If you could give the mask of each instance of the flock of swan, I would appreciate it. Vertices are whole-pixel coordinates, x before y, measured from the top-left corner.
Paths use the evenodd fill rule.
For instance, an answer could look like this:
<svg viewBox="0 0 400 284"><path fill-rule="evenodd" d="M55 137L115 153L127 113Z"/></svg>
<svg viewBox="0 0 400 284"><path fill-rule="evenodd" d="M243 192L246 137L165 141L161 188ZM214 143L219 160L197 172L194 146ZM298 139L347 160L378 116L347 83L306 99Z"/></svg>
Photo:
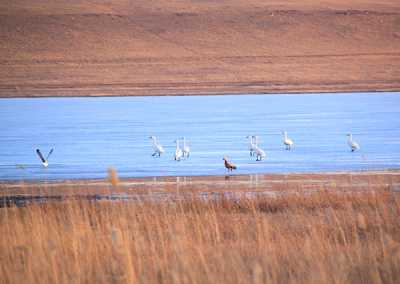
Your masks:
<svg viewBox="0 0 400 284"><path fill-rule="evenodd" d="M180 138L174 141L176 145L174 160L179 161L183 158L189 158L190 153L190 149L189 145L187 145L185 137ZM155 136L151 136L149 137L152 141L152 145L154 152L151 156L156 156L160 157L165 151L163 147ZM180 142L182 139L183 145L181 149L180 145Z"/></svg>
<svg viewBox="0 0 400 284"><path fill-rule="evenodd" d="M176 145L175 150L174 161L180 161L183 159L188 159L190 155L190 148L184 136L174 141L175 145ZM260 147L259 142L259 137L255 135L245 137L249 140L249 152L251 157L256 157L256 161L260 161L266 158L266 154L264 150ZM165 152L164 148L159 141L156 136L149 136L152 142L153 152L152 157L159 157ZM41 152L40 149L36 149L36 152L41 162L43 167L47 168L49 164L48 160L52 153L53 153L54 149L52 148L49 152L45 158ZM294 144L293 140L289 138L286 131L282 131L283 139L283 143L286 150L292 150ZM352 134L347 134L347 142L352 152L360 149L360 145L355 141L353 139ZM229 159L226 155L223 158L224 162L224 166L230 171L231 171L237 168Z"/></svg>

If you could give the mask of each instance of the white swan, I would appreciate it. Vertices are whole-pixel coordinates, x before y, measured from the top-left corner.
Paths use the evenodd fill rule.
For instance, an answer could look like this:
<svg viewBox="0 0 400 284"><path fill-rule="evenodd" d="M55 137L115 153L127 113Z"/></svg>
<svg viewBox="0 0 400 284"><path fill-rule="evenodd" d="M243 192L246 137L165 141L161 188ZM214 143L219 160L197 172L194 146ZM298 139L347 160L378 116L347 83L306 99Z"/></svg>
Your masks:
<svg viewBox="0 0 400 284"><path fill-rule="evenodd" d="M347 142L349 146L350 147L352 152L353 152L360 149L360 145L355 141L353 140L352 135L353 134L347 134L348 138L348 141Z"/></svg>
<svg viewBox="0 0 400 284"><path fill-rule="evenodd" d="M265 151L261 149L258 145L258 136L252 136L252 138L254 142L254 152L256 156L256 161L259 161L263 160L266 156L266 155Z"/></svg>
<svg viewBox="0 0 400 284"><path fill-rule="evenodd" d="M48 161L48 160L50 156L53 152L54 149L52 148L47 155L47 156L45 159L44 157L39 149L36 149L36 152L40 159L42 163L43 167L47 168L49 164Z"/></svg>
<svg viewBox="0 0 400 284"><path fill-rule="evenodd" d="M164 150L164 149L161 144L160 144L155 136L151 136L148 138L152 139L152 144L154 152L152 155L153 156L159 155L157 156L160 157L162 153L166 152Z"/></svg>
<svg viewBox="0 0 400 284"><path fill-rule="evenodd" d="M174 161L180 161L183 155L183 153L181 149L180 148L179 144L179 140L175 140L176 146L175 155L174 159L176 160Z"/></svg>
<svg viewBox="0 0 400 284"><path fill-rule="evenodd" d="M183 139L183 157L189 158L190 153L190 149L189 145L186 144L186 140L184 136L182 139Z"/></svg>
<svg viewBox="0 0 400 284"><path fill-rule="evenodd" d="M292 141L289 137L288 139L287 133L288 132L284 131L281 133L284 135L284 139L283 142L286 147L286 150L291 150L293 145L294 145L293 139Z"/></svg>
<svg viewBox="0 0 400 284"><path fill-rule="evenodd" d="M254 152L255 145L256 147L254 140L254 136L246 136L246 138L250 139L249 144L249 146L250 156L254 156L255 150Z"/></svg>

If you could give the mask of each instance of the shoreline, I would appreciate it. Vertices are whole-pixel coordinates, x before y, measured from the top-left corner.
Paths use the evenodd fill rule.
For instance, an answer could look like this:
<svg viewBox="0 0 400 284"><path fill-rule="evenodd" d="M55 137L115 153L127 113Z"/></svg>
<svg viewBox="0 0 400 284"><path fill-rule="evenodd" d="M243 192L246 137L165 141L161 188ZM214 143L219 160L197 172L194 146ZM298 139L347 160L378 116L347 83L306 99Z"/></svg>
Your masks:
<svg viewBox="0 0 400 284"><path fill-rule="evenodd" d="M313 91L314 90L306 91L290 91L268 92L233 92L227 93L221 92L211 93L213 92L201 93L177 93L169 94L171 93L159 94L114 94L116 95L108 94L99 94L83 95L45 95L47 94L39 95L18 95L8 96L2 95L0 90L0 99L14 99L29 98L33 99L40 98L108 98L113 97L117 98L130 97L168 97L172 96L175 97L198 96L243 96L247 95L268 96L291 95L322 95L333 94L338 95L361 94L391 93L400 93L400 87L395 89L361 90L357 89L349 90L335 90Z"/></svg>
<svg viewBox="0 0 400 284"><path fill-rule="evenodd" d="M400 169L392 168L387 169L382 169L348 170L329 171L297 172L265 173L255 173L251 174L243 173L228 173L224 175L191 175L185 176L179 175L155 176L119 177L120 182L156 180L164 180L166 181L178 178L186 178L203 180L208 178L212 179L219 178L224 178L228 177L232 178L237 177L237 178L255 176L296 176L300 175L321 176L339 175L354 174L358 175L379 174L400 174ZM53 183L74 182L72 181L81 182L95 182L106 181L108 180L108 176L101 178L77 178L55 179L16 179L14 180L0 179L0 185L8 184L29 183L27 184Z"/></svg>
<svg viewBox="0 0 400 284"><path fill-rule="evenodd" d="M47 199L52 200L79 199L110 200L154 200L166 200L189 197L211 198L226 195L236 197L249 195L264 195L271 196L289 193L302 193L325 190L359 192L375 191L384 189L394 191L400 191L400 170L385 170L383 171L367 171L357 172L351 171L316 173L303 173L236 175L174 177L128 178L122 178L112 183L108 178L100 179L65 180L53 181L0 181L0 197L3 201L10 198Z"/></svg>

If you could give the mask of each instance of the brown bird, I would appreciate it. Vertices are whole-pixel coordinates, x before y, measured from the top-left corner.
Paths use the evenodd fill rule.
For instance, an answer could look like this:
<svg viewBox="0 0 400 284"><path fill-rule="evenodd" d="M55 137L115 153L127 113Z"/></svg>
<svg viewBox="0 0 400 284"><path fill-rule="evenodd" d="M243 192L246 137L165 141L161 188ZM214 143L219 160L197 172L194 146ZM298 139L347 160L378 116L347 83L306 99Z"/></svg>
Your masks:
<svg viewBox="0 0 400 284"><path fill-rule="evenodd" d="M225 167L229 170L227 171L233 171L234 169L238 169L237 168L232 162L231 163L225 155L223 158Z"/></svg>

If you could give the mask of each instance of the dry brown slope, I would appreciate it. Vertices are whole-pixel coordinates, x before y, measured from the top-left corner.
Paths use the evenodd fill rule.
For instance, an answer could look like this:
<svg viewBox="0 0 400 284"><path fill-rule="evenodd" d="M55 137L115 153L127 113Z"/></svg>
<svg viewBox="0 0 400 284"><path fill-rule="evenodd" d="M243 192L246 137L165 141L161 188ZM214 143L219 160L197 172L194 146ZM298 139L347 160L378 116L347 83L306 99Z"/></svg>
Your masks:
<svg viewBox="0 0 400 284"><path fill-rule="evenodd" d="M344 1L274 1L266 3L260 0L242 1L154 1L150 4L146 1L98 1L90 6L79 0L69 2L39 1L16 1L10 4L0 4L0 96L81 95L207 94L214 93L332 91L371 90L400 90L400 4L393 0L381 1L354 0L349 3Z"/></svg>

